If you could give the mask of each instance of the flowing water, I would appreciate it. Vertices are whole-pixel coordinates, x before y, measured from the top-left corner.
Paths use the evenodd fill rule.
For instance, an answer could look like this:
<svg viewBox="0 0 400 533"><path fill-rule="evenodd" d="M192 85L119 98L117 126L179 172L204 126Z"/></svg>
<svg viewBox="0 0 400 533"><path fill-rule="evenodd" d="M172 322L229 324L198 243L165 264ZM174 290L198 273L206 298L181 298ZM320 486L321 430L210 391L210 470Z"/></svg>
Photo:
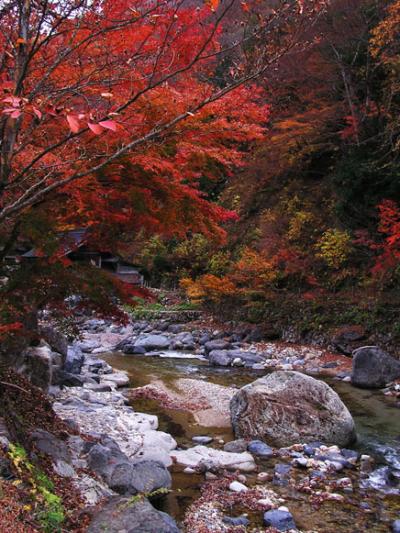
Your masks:
<svg viewBox="0 0 400 533"><path fill-rule="evenodd" d="M358 439L355 448L362 453L367 453L376 458L378 470L376 482L377 489L382 484L386 474L387 465L400 470L400 412L398 402L392 398L385 397L382 392L358 389L340 381L330 379L326 380L336 391L350 410L356 423ZM207 361L192 357L188 354L166 353L164 357L125 356L118 353L111 353L104 358L116 369L126 370L130 375L130 387L140 387L156 381L162 381L170 390L174 390L174 380L181 378L190 378L226 386L240 387L264 375L266 371L255 371L243 369L210 367ZM292 498L287 503L301 527L323 532L351 532L370 531L379 532L390 531L390 521L400 516L400 498L385 491L375 491L372 500L367 499L364 490L362 498L370 501L371 510L367 516L354 511L354 501L352 505L327 502L319 509L312 508L306 497L296 494L288 494L289 489L279 489L282 495ZM167 409L154 400L141 399L131 402L135 410L154 414L159 417L160 429L169 433L175 438L180 446L192 446L191 438L196 435L211 435L214 439L213 446L221 448L217 443L220 438L226 442L234 438L230 428L222 427L203 427L197 423L190 411ZM182 519L185 509L200 494L199 489L205 478L201 475L187 475L178 467L173 467L173 493L164 501L163 508L178 519ZM270 463L267 467L266 463L259 465L265 470L274 466Z"/></svg>

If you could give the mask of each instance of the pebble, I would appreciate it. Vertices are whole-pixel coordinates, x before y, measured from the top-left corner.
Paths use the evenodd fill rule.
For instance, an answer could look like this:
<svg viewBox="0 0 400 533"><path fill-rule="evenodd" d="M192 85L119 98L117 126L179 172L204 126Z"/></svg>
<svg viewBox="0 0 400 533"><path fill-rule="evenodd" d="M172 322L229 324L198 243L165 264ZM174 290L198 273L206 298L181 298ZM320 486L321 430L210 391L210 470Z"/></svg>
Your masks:
<svg viewBox="0 0 400 533"><path fill-rule="evenodd" d="M194 436L193 438L192 436L192 441L198 444L205 445L211 443L213 440L213 438L208 436Z"/></svg>
<svg viewBox="0 0 400 533"><path fill-rule="evenodd" d="M232 517L225 516L222 518L222 522L228 525L235 526L247 526L251 523L250 522L246 516Z"/></svg>
<svg viewBox="0 0 400 533"><path fill-rule="evenodd" d="M263 498L259 500L258 499L257 503L265 507L270 507L270 508L274 506L274 504L271 499L267 498Z"/></svg>
<svg viewBox="0 0 400 533"><path fill-rule="evenodd" d="M245 475L241 474L240 473L237 477L237 480L242 483L246 483L247 479Z"/></svg>
<svg viewBox="0 0 400 533"><path fill-rule="evenodd" d="M354 465L357 461L359 457L359 453L356 451L344 448L341 451L342 456L350 463Z"/></svg>
<svg viewBox="0 0 400 533"><path fill-rule="evenodd" d="M344 496L340 494L335 493L331 493L327 499L334 501L338 501L341 502L345 500Z"/></svg>
<svg viewBox="0 0 400 533"><path fill-rule="evenodd" d="M344 492L351 493L349 492L353 492L353 487L351 479L348 477L344 477L339 479L335 482L337 488L340 488L344 490Z"/></svg>
<svg viewBox="0 0 400 533"><path fill-rule="evenodd" d="M296 458L292 460L291 464L294 466L302 468L307 468L309 465L309 461L307 458L303 458L299 457L301 458Z"/></svg>
<svg viewBox="0 0 400 533"><path fill-rule="evenodd" d="M192 468L188 467L186 467L183 471L183 473L188 474L195 474L196 472L196 470Z"/></svg>
<svg viewBox="0 0 400 533"><path fill-rule="evenodd" d="M319 447L323 444L320 442L312 442L305 445L304 446L303 450L305 454L309 456L313 456L318 448L321 448Z"/></svg>
<svg viewBox="0 0 400 533"><path fill-rule="evenodd" d="M205 478L206 480L211 481L217 479L217 475L216 475L211 472L207 471L205 474Z"/></svg>
<svg viewBox="0 0 400 533"><path fill-rule="evenodd" d="M296 526L294 522L293 517L290 512L281 510L276 510L268 511L264 513L264 525L275 528L276 530L284 532L292 529L296 529Z"/></svg>
<svg viewBox="0 0 400 533"><path fill-rule="evenodd" d="M246 492L250 489L243 484L237 481L233 481L229 486L229 490L239 493L244 492Z"/></svg>
<svg viewBox="0 0 400 533"><path fill-rule="evenodd" d="M261 458L269 458L273 456L274 454L273 449L269 446L263 442L259 440L254 440L249 443L247 447L247 450L254 455L258 456Z"/></svg>
<svg viewBox="0 0 400 533"><path fill-rule="evenodd" d="M269 480L270 476L271 475L267 472L259 472L257 476L257 481L261 482L265 482Z"/></svg>

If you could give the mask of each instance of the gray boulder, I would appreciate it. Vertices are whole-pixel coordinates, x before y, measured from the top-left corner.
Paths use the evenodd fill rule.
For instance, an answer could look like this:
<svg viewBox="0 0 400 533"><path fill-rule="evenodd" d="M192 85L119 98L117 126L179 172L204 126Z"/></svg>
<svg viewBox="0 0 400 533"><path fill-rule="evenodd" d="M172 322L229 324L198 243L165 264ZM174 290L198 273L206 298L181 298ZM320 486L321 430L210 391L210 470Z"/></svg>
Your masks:
<svg viewBox="0 0 400 533"><path fill-rule="evenodd" d="M207 355L211 352L215 350L226 350L230 348L231 348L231 344L229 342L222 339L215 339L217 340L212 340L205 343L204 345L205 351Z"/></svg>
<svg viewBox="0 0 400 533"><path fill-rule="evenodd" d="M175 336L171 343L171 348L174 349L193 350L195 347L195 341L193 336L191 332L183 331Z"/></svg>
<svg viewBox="0 0 400 533"><path fill-rule="evenodd" d="M75 344L68 347L67 355L64 364L64 370L69 373L74 374L80 374L84 361L84 355L78 345Z"/></svg>
<svg viewBox="0 0 400 533"><path fill-rule="evenodd" d="M366 346L357 349L353 353L353 365L351 377L352 384L359 387L368 388L382 388L388 383L395 379L400 378L400 361L395 359L379 348L375 346Z"/></svg>
<svg viewBox="0 0 400 533"><path fill-rule="evenodd" d="M53 381L53 353L49 345L42 340L39 346L31 347L27 348L24 352L22 361L16 370L28 377L32 384L46 391L48 390Z"/></svg>
<svg viewBox="0 0 400 533"><path fill-rule="evenodd" d="M146 349L144 346L140 346L133 344L127 344L122 351L126 354L131 354L142 355L146 353Z"/></svg>
<svg viewBox="0 0 400 533"><path fill-rule="evenodd" d="M179 334L183 332L185 332L185 330L187 326L184 324L170 324L172 325L168 325L166 329L170 332L174 334Z"/></svg>
<svg viewBox="0 0 400 533"><path fill-rule="evenodd" d="M264 513L264 524L268 527L272 527L281 532L285 532L291 530L297 530L293 517L290 512L282 510L276 509L278 510L271 510Z"/></svg>
<svg viewBox="0 0 400 533"><path fill-rule="evenodd" d="M134 347L136 349L140 347L144 348L147 351L159 350L163 350L168 349L170 344L170 340L166 336L162 335L149 335L139 339L135 343Z"/></svg>
<svg viewBox="0 0 400 533"><path fill-rule="evenodd" d="M99 475L108 486L117 493L125 495L133 495L139 493L150 493L160 488L170 488L171 484L171 476L169 472L162 463L152 460L141 460L133 462L121 451L117 443L109 438L103 437L102 441L91 448L88 455L88 465L95 473Z"/></svg>
<svg viewBox="0 0 400 533"><path fill-rule="evenodd" d="M161 462L153 460L138 460L133 463L132 476L131 484L137 493L148 494L161 488L170 489L172 484L172 480L170 472Z"/></svg>
<svg viewBox="0 0 400 533"><path fill-rule="evenodd" d="M267 445L263 442L258 440L254 440L249 443L247 448L250 453L265 459L268 458L272 457L274 454L273 449L269 446Z"/></svg>
<svg viewBox="0 0 400 533"><path fill-rule="evenodd" d="M256 363L260 363L264 361L264 358L262 357L258 354L254 352L247 351L243 351L238 349L236 350L230 350L229 353L232 358L232 360L236 358L240 358L243 362L244 365L247 366L251 367L252 365Z"/></svg>
<svg viewBox="0 0 400 533"><path fill-rule="evenodd" d="M40 334L44 339L51 347L54 350L59 353L63 356L63 361L67 357L68 347L68 342L66 336L56 329L51 326L47 325L45 326L41 326L39 330Z"/></svg>
<svg viewBox="0 0 400 533"><path fill-rule="evenodd" d="M332 337L332 344L335 349L342 353L346 355L351 355L353 351L361 345L362 345L362 341L366 336L365 332L363 328L359 326L347 326L342 328Z"/></svg>
<svg viewBox="0 0 400 533"><path fill-rule="evenodd" d="M57 369L53 375L53 383L61 386L72 387L82 387L85 381L79 375L70 373L60 369Z"/></svg>
<svg viewBox="0 0 400 533"><path fill-rule="evenodd" d="M224 451L236 453L241 453L247 451L248 442L244 439L240 439L232 441L231 441L227 443L223 446Z"/></svg>
<svg viewBox="0 0 400 533"><path fill-rule="evenodd" d="M319 440L325 443L334 444L345 446L354 441L356 437L354 422L350 413L337 394L326 383L294 371L278 371L257 380L239 390L230 401L231 419L236 438L260 439L275 447L282 447Z"/></svg>
<svg viewBox="0 0 400 533"><path fill-rule="evenodd" d="M179 530L174 520L168 515L155 509L146 499L133 502L128 498L112 498L98 513L97 513L87 529L87 533L98 533L104 531L108 533L118 533L122 532L129 533L179 533Z"/></svg>
<svg viewBox="0 0 400 533"><path fill-rule="evenodd" d="M229 351L225 350L214 350L209 353L209 361L212 366L230 366L232 361L232 357Z"/></svg>
<svg viewBox="0 0 400 533"><path fill-rule="evenodd" d="M71 459L71 455L68 447L66 443L52 434L44 430L38 429L30 434L31 443L34 443L36 449L41 453L50 457L54 462L61 461L65 463L70 463Z"/></svg>

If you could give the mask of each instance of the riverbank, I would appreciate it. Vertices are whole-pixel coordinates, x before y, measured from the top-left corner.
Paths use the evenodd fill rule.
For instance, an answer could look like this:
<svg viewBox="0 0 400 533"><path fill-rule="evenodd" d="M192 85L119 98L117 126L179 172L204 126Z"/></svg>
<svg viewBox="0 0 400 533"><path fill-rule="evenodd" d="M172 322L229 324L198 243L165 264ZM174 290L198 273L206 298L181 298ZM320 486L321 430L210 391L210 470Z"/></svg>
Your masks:
<svg viewBox="0 0 400 533"><path fill-rule="evenodd" d="M349 382L349 358L313 347L242 341L218 329L209 330L198 323L134 322L124 327L91 318L81 324L81 337L69 347L61 376L64 382L50 388L54 410L67 428L63 438L41 431L35 438L57 475L68 484L88 511L87 531L98 532L104 524L115 532L129 524L128 531L148 533L150 523L158 531L210 532L229 531L264 531L270 519L292 520L298 531L349 532L349 523L356 524L357 530L389 531L400 512L400 450L396 451L393 415L397 413L396 398L352 388ZM360 436L358 445L350 450L316 443L309 445L300 442L288 447L276 448L254 443L249 439L235 440L230 421L229 403L240 387L276 369L302 371L328 380L353 411ZM382 442L371 447L375 418ZM378 420L394 430L386 435L378 426ZM361 410L372 420L369 434ZM372 404L380 410L379 414L367 411ZM354 403L352 391L357 391L358 401Z"/></svg>
<svg viewBox="0 0 400 533"><path fill-rule="evenodd" d="M171 424L161 423L166 433L169 428L178 448L169 451L172 458L172 491L157 504L175 515L180 526L187 531L230 531L232 527L239 527L238 531L251 531L263 525L263 513L288 506L302 531L350 531L345 523L350 513L360 529L374 527L374 531L387 531L397 512L395 483L391 483L388 464L374 466L374 459L356 449L352 456L353 465L338 447L310 450L300 443L288 449L273 449L269 459L248 453L248 442L236 444L228 442L234 438L230 429L224 427L228 414L216 391L223 393L226 406L228 400L241 384L251 381L266 372L254 358L263 352L265 368L296 369L296 360L304 360L303 369L310 369L315 376L319 373L338 378L348 387L349 361L341 362L343 357L314 347L301 347L269 343L256 343L231 347L242 352L242 366L215 367L206 356L213 351L207 343L215 342L222 346L223 337L220 332L198 330L191 324L166 324L139 322L117 332L114 326L91 322L83 336L80 348L93 353L85 356L89 362L95 357L103 357L116 368L127 370L130 365L129 378L131 385L140 385L122 394L136 408L146 407L160 416L176 420ZM223 453L250 454L244 472L240 473L240 463L221 464L221 455ZM210 411L209 387L213 390L213 402L224 415L215 425L199 415ZM188 361L194 361L198 369L207 370L203 381L199 372L181 372ZM119 354L111 349L116 347L130 352L145 344L147 351L141 354ZM233 526L226 518L239 518L244 513L250 524ZM229 488L234 481L247 487L245 502L242 494ZM178 426L177 421L191 420L189 434L181 424L177 436L172 433ZM97 386L111 386L109 374L104 374ZM196 429L205 440L203 445L196 444ZM181 505L184 500L187 512L177 512L178 501ZM152 365L152 371L143 376L143 365ZM204 343L202 351L194 342L201 337ZM388 500L388 509L382 503L382 497ZM165 376L164 361L170 371ZM216 338L207 341L206 334ZM210 383L210 372L216 372ZM164 337L149 340L151 336ZM228 374L228 383L222 384ZM85 388L96 387L87 383Z"/></svg>

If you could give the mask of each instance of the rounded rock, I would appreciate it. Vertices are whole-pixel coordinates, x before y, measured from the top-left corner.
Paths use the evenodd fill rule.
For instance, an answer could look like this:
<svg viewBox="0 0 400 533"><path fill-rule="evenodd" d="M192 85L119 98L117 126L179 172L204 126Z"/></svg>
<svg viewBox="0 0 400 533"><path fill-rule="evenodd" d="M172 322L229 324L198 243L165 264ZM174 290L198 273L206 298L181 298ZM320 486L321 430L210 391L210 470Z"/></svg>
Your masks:
<svg viewBox="0 0 400 533"><path fill-rule="evenodd" d="M275 447L284 447L300 442L306 443L318 440L331 444L346 446L354 441L356 437L354 422L350 413L337 394L324 382L294 371L287 372L277 371L241 388L233 397L230 403L231 419L236 438L249 438L262 440Z"/></svg>
<svg viewBox="0 0 400 533"><path fill-rule="evenodd" d="M241 493L242 492L246 492L250 489L243 484L237 481L233 481L229 486L229 490L230 490L233 492Z"/></svg>
<svg viewBox="0 0 400 533"><path fill-rule="evenodd" d="M281 532L289 531L293 529L295 530L297 529L291 513L285 510L276 510L268 511L264 513L264 525L274 528Z"/></svg>

